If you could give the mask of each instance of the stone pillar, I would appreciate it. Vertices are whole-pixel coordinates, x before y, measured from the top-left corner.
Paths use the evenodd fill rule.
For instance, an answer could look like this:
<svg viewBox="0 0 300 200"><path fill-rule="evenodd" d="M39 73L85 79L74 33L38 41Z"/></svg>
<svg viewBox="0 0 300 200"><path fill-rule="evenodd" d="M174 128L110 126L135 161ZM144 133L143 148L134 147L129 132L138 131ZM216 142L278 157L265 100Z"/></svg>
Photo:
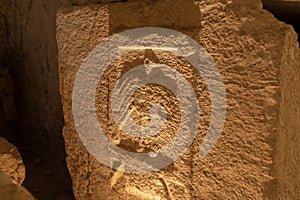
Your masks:
<svg viewBox="0 0 300 200"><path fill-rule="evenodd" d="M291 27L277 20L269 13L262 9L261 2L256 0L216 1L164 0L160 1L133 1L69 7L60 9L57 15L57 35L59 58L60 91L62 99L65 123L63 133L66 147L68 168L72 177L74 193L77 199L271 199L277 198L294 199L299 198L299 152L299 122L299 79L300 75L299 60L299 51L296 34ZM196 138L188 151L172 164L156 172L133 174L111 169L97 161L86 149L82 143L75 128L72 112L72 92L76 75L85 58L103 40L122 31L145 26L153 26L171 28L186 34L198 41L210 54L219 70L225 86L227 99L227 114L222 134L212 151L202 159L197 156L207 131L210 119L210 96L201 76L188 70L181 73L194 80L193 85L199 101L201 119ZM173 129L177 127L177 104L167 103L176 101L171 94L156 87L143 88L134 95L139 103L131 105L140 112L131 116L137 124L147 124L147 102L157 102L159 98L167 109L171 110L169 121L162 132L164 140L157 140L157 144L142 142L134 138L127 138L114 122L111 114L110 97L114 84L123 74L129 68L147 61L163 63L173 67L179 66L178 70L188 67L187 63L176 57L156 51L150 55L145 51L136 51L117 59L105 73L99 83L96 98L97 117L100 125L114 144L131 151L142 152L161 147L173 137Z"/></svg>

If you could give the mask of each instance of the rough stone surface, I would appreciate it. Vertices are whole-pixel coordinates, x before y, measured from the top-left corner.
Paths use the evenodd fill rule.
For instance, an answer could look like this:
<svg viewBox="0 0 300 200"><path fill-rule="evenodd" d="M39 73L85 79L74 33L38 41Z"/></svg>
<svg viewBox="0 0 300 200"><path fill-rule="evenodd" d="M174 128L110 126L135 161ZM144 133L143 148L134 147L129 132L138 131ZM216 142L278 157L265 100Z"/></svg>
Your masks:
<svg viewBox="0 0 300 200"><path fill-rule="evenodd" d="M22 159L16 147L6 141L4 138L0 137L0 171L4 173L10 177L14 181L12 182L20 184L24 181L25 177L25 167L23 163Z"/></svg>
<svg viewBox="0 0 300 200"><path fill-rule="evenodd" d="M68 168L72 176L74 193L77 199L296 199L300 196L299 169L299 119L299 79L300 75L299 60L299 48L296 41L298 37L291 27L280 22L262 8L260 1L252 0L220 1L207 0L195 2L202 14L201 26L198 12L187 13L183 20L194 25L190 28L180 26L180 21L171 20L179 8L165 7L170 1L156 1L152 3L137 1L98 5L78 6L61 9L57 16L57 35L59 58L60 91L62 99L65 123L63 133L66 146ZM91 50L100 42L119 31L142 26L172 27L196 39L212 56L221 73L227 93L227 116L222 135L211 153L201 160L197 153L200 148L208 126L210 116L209 95L201 77L188 70L181 71L185 77L195 81L193 86L199 98L199 105L202 110L200 124L197 136L192 146L182 157L171 165L155 173L129 174L110 169L100 163L88 153L79 138L74 126L71 109L73 84L78 69ZM113 142L127 150L139 152L162 147L165 141L158 137L157 144L142 142L133 138L126 138L114 123L108 103L115 81L121 77L124 70L148 60L167 64L175 68L179 66L188 67L188 64L175 57L159 52L149 55L144 51L138 51L117 59L104 75L99 83L96 107L99 123ZM131 116L139 124L147 124L147 102L156 102L158 97L167 108L175 111L170 114L170 121L162 135L169 141L172 137L172 129L177 126L177 105L165 102L174 102L174 97L163 89L151 86L143 88L136 93L134 97L138 103L131 105L140 112ZM171 1L186 6L193 1ZM144 10L150 10L155 19L151 18ZM161 8L155 13L156 6ZM164 17L158 19L159 13Z"/></svg>
<svg viewBox="0 0 300 200"><path fill-rule="evenodd" d="M0 173L0 193L1 199L10 200L21 200L19 199L26 200L34 200L33 196L24 188L21 186L14 184L9 177L1 172Z"/></svg>
<svg viewBox="0 0 300 200"><path fill-rule="evenodd" d="M300 117L300 73L300 54L294 31L290 31L284 35L284 41L286 44L283 49L280 70L280 85L281 89L279 117L279 121L277 125L279 131L277 136L273 154L274 162L271 173L275 178L273 181L274 189L271 198L274 199L278 198L283 199L298 199L300 196L300 170L299 166L300 160L300 133L299 135L300 125L299 121Z"/></svg>

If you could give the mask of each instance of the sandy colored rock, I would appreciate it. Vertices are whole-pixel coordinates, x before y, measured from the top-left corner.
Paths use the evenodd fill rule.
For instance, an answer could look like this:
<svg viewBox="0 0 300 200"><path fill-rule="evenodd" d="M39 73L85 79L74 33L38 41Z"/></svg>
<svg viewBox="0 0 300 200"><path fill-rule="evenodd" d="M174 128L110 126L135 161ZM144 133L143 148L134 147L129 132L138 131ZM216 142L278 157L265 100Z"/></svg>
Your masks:
<svg viewBox="0 0 300 200"><path fill-rule="evenodd" d="M33 196L24 188L21 186L14 184L10 178L6 175L1 172L0 173L0 193L1 199L8 200L34 200Z"/></svg>
<svg viewBox="0 0 300 200"><path fill-rule="evenodd" d="M0 137L0 171L10 177L14 181L12 182L20 184L24 181L25 177L25 167L23 163L22 159L16 147L6 141L4 138Z"/></svg>
<svg viewBox="0 0 300 200"><path fill-rule="evenodd" d="M195 1L196 5L190 6L193 1L156 1L152 3L137 1L100 5L78 6L61 9L57 16L57 35L59 58L60 91L62 99L65 123L63 133L66 147L68 168L72 177L75 199L296 199L300 196L299 159L299 119L299 80L300 74L299 59L299 48L297 44L297 36L292 27L278 21L269 13L262 9L261 3L255 0L215 1ZM93 48L106 38L120 31L143 26L152 26L174 28L196 39L211 55L219 69L225 85L227 98L227 114L223 132L218 142L209 155L202 159L197 156L207 130L210 118L210 99L206 86L201 77L190 70L182 70L183 75L192 81L199 101L201 120L196 138L188 151L178 160L171 165L153 173L130 174L110 169L91 156L81 142L75 129L72 113L72 92L77 70ZM169 121L156 144L127 137L118 128L114 122L108 102L115 83L127 69L147 61L163 63L178 69L189 69L189 64L169 54L155 51L150 55L145 51L136 51L117 59L102 77L97 90L96 101L97 114L99 123L114 144L131 151L142 152L159 148L171 139L174 134L173 128L177 126L177 105L172 95L163 89L152 86L142 88L135 94L131 107L139 111L131 116L138 124L147 124L147 103L161 101L171 112ZM193 12L185 12L183 19L190 26L182 26L176 15L181 3L183 7L192 6ZM168 6L170 2L177 4L177 8ZM145 13L148 9L152 15ZM154 8L159 8L156 14Z"/></svg>

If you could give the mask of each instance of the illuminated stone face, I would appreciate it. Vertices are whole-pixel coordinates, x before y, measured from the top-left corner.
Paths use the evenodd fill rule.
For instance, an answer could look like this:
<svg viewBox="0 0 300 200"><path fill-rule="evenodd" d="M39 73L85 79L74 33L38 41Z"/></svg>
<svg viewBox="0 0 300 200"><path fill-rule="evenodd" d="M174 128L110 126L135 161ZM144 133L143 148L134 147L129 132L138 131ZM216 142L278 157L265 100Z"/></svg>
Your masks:
<svg viewBox="0 0 300 200"><path fill-rule="evenodd" d="M156 3L135 1L124 3L93 5L63 9L57 14L57 36L59 56L60 88L64 110L65 123L63 135L65 139L68 165L73 181L73 189L77 199L162 199L166 198L175 199L261 199L279 197L297 197L297 184L282 170L286 167L296 171L296 157L286 155L281 149L296 137L296 129L300 127L292 120L287 120L288 113L282 107L296 107L298 86L294 86L299 76L299 68L295 68L300 53L295 45L296 35L285 25L280 23L260 8L258 1L242 1L218 3L207 1L196 2L199 8L190 1L161 1ZM178 50L173 47L155 47L122 45L119 50L130 50L131 52L117 58L102 76L97 87L95 106L99 124L113 144L128 151L143 153L159 149L173 139L181 119L179 103L172 91L155 84L148 84L135 91L130 99L128 108L131 120L140 126L146 126L150 123L149 110L153 104L162 104L166 112L167 119L160 133L151 139L138 139L121 130L112 113L111 102L111 93L119 80L131 69L140 65L158 63L168 65L175 69L191 82L197 97L200 114L199 127L193 144L180 158L170 165L156 172L135 174L122 172L124 166L116 161L112 166L120 171L113 170L97 161L87 150L81 141L76 130L72 113L72 94L77 72L87 56L103 40L122 31L145 26L152 26L172 28L182 32L197 40L215 60L225 85L227 100L227 115L222 135L213 150L202 160L198 155L211 119L211 98L201 74L196 73L187 61L173 54ZM176 14L179 8L178 4L185 8L192 5L193 10L180 17ZM203 15L202 22L199 15L194 8L200 9ZM296 111L291 111L295 119L300 118ZM295 103L285 100L289 94ZM291 147L290 152L299 152L296 147ZM286 137L282 137L285 130L290 134ZM284 164L283 160L288 158L290 164ZM287 78L290 72L294 72L292 78ZM274 178L282 183L273 182ZM287 124L294 124L291 129ZM173 3L178 6L169 7Z"/></svg>

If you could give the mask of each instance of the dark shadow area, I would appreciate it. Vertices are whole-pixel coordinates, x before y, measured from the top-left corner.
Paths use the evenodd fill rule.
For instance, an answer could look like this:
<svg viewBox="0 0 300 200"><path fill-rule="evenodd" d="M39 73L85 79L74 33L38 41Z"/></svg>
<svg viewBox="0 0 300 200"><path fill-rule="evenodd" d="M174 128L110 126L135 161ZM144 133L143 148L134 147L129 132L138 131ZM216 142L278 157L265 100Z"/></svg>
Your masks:
<svg viewBox="0 0 300 200"><path fill-rule="evenodd" d="M273 14L277 19L293 26L295 30L298 34L298 42L300 42L299 36L300 32L300 0L284 0L286 1L278 0L262 0L263 4L263 8L267 10Z"/></svg>
<svg viewBox="0 0 300 200"><path fill-rule="evenodd" d="M17 110L17 118L12 120L7 118L4 110L4 106L0 104L0 125L1 131L0 135L4 137L18 148L26 168L26 178L22 185L28 189L36 199L47 200L73 200L72 181L66 165L66 155L63 136L62 137L63 118L62 107L60 99L58 83L58 69L56 37L56 12L60 5L59 1L43 1L27 0L17 1L0 1L0 64L6 68L14 83L14 102L11 102Z"/></svg>
<svg viewBox="0 0 300 200"><path fill-rule="evenodd" d="M73 200L74 198L72 190L72 184L70 176L66 166L64 143L60 131L50 137L46 135L49 134L44 130L44 136L39 133L39 130L33 131L30 128L30 123L27 124L28 129L22 129L22 121L27 115L23 109L24 105L23 100L22 85L20 85L19 79L23 79L16 72L16 67L20 67L23 66L22 59L23 61L22 55L15 50L12 55L5 56L5 59L2 59L1 64L8 73L14 80L14 96L15 102L9 102L16 105L18 115L16 119L10 119L7 117L7 113L4 102L4 97L1 96L0 115L0 125L1 129L0 136L6 139L17 147L21 155L26 168L26 177L22 185L30 191L35 198L45 200L59 199L60 200Z"/></svg>

